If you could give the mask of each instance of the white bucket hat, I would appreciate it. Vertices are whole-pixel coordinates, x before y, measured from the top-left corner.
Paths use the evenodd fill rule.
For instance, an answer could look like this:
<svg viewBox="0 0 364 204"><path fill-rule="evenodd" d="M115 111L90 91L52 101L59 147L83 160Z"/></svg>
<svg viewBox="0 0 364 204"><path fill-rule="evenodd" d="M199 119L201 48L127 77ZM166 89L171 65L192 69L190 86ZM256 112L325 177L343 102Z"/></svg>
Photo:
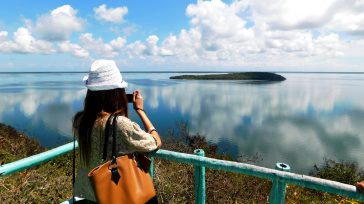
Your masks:
<svg viewBox="0 0 364 204"><path fill-rule="evenodd" d="M83 79L83 81L85 85L88 89L92 91L105 90L109 90L119 88L126 88L128 84L126 83L128 82L123 81L122 76L117 66L116 65L115 61L111 60L97 60L92 63L91 68L88 74Z"/></svg>

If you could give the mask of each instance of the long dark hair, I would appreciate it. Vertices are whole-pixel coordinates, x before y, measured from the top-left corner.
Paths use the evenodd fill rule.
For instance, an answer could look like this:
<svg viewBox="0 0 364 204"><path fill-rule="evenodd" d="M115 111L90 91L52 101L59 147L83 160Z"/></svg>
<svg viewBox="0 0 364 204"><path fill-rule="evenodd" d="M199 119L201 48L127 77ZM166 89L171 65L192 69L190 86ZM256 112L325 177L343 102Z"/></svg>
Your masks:
<svg viewBox="0 0 364 204"><path fill-rule="evenodd" d="M112 113L119 112L128 118L128 103L125 91L125 89L121 88L117 88L117 89L97 91L88 90L84 102L84 110L76 113L73 119L73 130L78 132L80 154L85 164L88 166L89 164L91 148L91 139L92 129L97 118L103 112Z"/></svg>

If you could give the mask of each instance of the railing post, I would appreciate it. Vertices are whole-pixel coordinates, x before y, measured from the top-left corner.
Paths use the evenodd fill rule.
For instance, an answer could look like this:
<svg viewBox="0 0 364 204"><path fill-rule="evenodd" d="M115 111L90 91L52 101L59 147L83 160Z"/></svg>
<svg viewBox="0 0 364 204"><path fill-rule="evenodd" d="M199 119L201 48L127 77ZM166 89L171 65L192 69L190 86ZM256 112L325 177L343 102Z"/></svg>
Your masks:
<svg viewBox="0 0 364 204"><path fill-rule="evenodd" d="M286 189L286 182L281 178L278 177L278 176L273 179L272 184L271 192L270 193L269 204L283 204L285 203ZM282 163L276 163L275 169L288 172L290 171L290 167L288 164Z"/></svg>
<svg viewBox="0 0 364 204"><path fill-rule="evenodd" d="M206 200L205 194L206 196L205 188L206 190L205 183L205 168L204 166L194 165L194 184L195 202L197 204L205 204L205 198ZM200 156L204 157L205 155L204 151L201 149L196 149L195 151L194 149L194 154Z"/></svg>
<svg viewBox="0 0 364 204"><path fill-rule="evenodd" d="M149 173L153 181L154 179L154 157L150 157L151 162L150 165Z"/></svg>

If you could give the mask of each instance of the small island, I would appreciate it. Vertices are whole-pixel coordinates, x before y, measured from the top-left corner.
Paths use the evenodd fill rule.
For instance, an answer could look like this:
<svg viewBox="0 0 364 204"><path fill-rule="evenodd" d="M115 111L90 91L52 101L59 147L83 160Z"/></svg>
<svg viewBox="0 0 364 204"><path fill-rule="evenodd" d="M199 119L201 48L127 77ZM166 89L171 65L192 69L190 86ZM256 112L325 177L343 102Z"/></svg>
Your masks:
<svg viewBox="0 0 364 204"><path fill-rule="evenodd" d="M196 80L251 80L272 81L282 81L286 80L286 78L278 74L267 72L235 72L237 73L218 74L198 75L187 75L173 76L169 78L172 79L177 79Z"/></svg>

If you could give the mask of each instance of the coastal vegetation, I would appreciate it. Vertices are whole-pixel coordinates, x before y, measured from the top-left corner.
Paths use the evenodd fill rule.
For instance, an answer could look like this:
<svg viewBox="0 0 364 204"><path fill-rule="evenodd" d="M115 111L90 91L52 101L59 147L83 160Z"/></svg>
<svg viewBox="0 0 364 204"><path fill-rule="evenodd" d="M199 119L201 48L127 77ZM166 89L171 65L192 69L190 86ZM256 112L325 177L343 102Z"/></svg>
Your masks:
<svg viewBox="0 0 364 204"><path fill-rule="evenodd" d="M196 80L251 80L272 81L282 81L286 80L286 78L278 74L269 72L234 72L236 73L218 74L198 75L189 75L171 76L170 79L177 79Z"/></svg>
<svg viewBox="0 0 364 204"><path fill-rule="evenodd" d="M72 197L72 152L52 160L42 165L24 171L0 178L0 203L58 203ZM206 203L267 203L271 186L270 181L240 174L208 169L206 169ZM160 203L193 203L194 198L193 181L193 166L155 158L155 164L154 181ZM208 143L203 135L190 133L185 123L180 123L164 137L163 149L189 153L193 153L194 149L199 148L204 149L207 157L229 160L235 160L228 155L219 152L216 145ZM6 125L0 125L0 161L5 164L46 150L34 140ZM357 164L348 162L336 162L332 160L326 159L323 165L315 165L310 175L352 184L364 178L364 174ZM288 185L286 203L359 203L350 199L326 193ZM243 159L239 161L253 163L260 158L255 157Z"/></svg>
<svg viewBox="0 0 364 204"><path fill-rule="evenodd" d="M4 204L17 203L58 203L71 197L72 195L72 155L71 153L58 157L37 167L32 168L4 177L0 177L0 203ZM26 157L46 151L47 149L43 147L35 140L30 138L23 133L18 131L11 127L6 125L0 124L0 160L1 164L8 163Z"/></svg>

